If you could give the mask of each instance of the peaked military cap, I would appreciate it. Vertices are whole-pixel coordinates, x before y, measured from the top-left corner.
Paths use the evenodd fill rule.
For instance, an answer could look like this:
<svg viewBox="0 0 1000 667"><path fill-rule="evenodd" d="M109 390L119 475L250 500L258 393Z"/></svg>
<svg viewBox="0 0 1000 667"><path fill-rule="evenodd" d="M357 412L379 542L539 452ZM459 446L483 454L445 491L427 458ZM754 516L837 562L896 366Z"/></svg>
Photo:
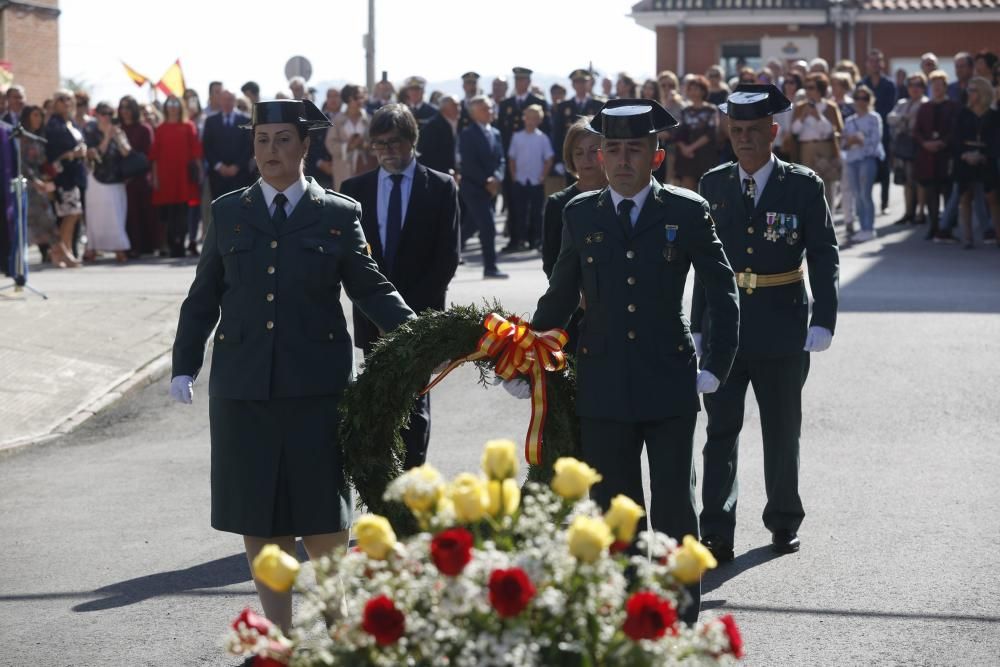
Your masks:
<svg viewBox="0 0 1000 667"><path fill-rule="evenodd" d="M425 88L427 82L425 78L418 76L411 76L404 80L403 88Z"/></svg>
<svg viewBox="0 0 1000 667"><path fill-rule="evenodd" d="M477 81L481 78L479 74L473 71L469 71L461 75L461 79L464 81Z"/></svg>
<svg viewBox="0 0 1000 667"><path fill-rule="evenodd" d="M791 108L791 102L774 84L739 84L728 97L726 102L719 105L720 112L735 120L754 120L770 116L787 111Z"/></svg>
<svg viewBox="0 0 1000 667"><path fill-rule="evenodd" d="M515 67L511 70L516 78L523 77L529 77L533 74L533 70L523 67Z"/></svg>
<svg viewBox="0 0 1000 667"><path fill-rule="evenodd" d="M254 103L250 122L239 127L246 129L251 129L259 124L278 123L289 123L304 127L308 130L324 129L330 127L331 123L322 111L310 100L276 100Z"/></svg>
<svg viewBox="0 0 1000 667"><path fill-rule="evenodd" d="M621 98L608 101L594 117L590 124L591 130L609 139L628 139L644 137L677 126L678 122L656 100Z"/></svg>
<svg viewBox="0 0 1000 667"><path fill-rule="evenodd" d="M590 71L586 69L575 69L569 76L570 81L584 80L592 80L593 77Z"/></svg>

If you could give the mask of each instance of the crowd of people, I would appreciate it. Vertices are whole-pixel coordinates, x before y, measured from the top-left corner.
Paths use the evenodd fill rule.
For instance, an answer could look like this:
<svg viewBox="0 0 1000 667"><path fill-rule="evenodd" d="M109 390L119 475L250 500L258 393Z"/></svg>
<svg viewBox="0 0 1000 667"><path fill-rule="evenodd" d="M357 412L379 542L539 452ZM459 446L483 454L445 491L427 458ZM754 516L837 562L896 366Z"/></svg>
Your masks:
<svg viewBox="0 0 1000 667"><path fill-rule="evenodd" d="M462 93L427 92L425 79L412 75L397 88L385 79L370 91L355 83L327 90L323 99L298 76L275 99L314 99L332 123L322 140L311 143L304 171L322 186L338 190L345 181L378 165L368 132L372 113L391 102L407 104L420 125L419 158L425 166L454 175L462 190L462 243L479 233L486 277L506 277L497 267L496 256L542 249L545 198L575 180L566 167L573 147L564 145L571 125L580 116L594 114L607 99L635 97L658 100L681 124L659 136L668 156L655 175L660 181L696 190L702 174L733 157L718 107L739 83L774 83L794 104L792 111L776 116L779 129L774 148L779 157L810 167L824 180L830 211L839 211L853 242L874 239L876 213L886 213L892 185L904 188L905 213L896 223L926 226L926 239L946 243L995 243L1000 221L997 160L1000 155L1000 113L997 109L998 56L988 51L955 53L953 81L932 52L922 55L919 72L888 71L883 53L873 49L861 69L853 61L771 61L758 70L743 66L728 80L721 66L681 76L667 70L641 84L627 74L601 78L601 94L592 91L598 81L590 70L573 71L569 88L556 82L547 93L531 82L531 69L515 67L510 78L498 75L484 95L476 72L462 74ZM72 268L111 252L120 263L145 255L169 257L197 256L211 199L254 182L257 176L245 128L252 104L261 100L260 86L249 80L236 93L217 81L211 82L205 106L195 90L144 105L131 96L93 106L85 91L58 90L41 104L29 104L30 91L12 84L0 98L0 119L10 128L19 124L46 144L27 136L18 139L25 176L29 179L28 238L54 266ZM499 133L499 149L492 155L492 138L482 145L462 140L461 132L471 124L492 125ZM495 205L507 210L506 245L497 252L492 235ZM0 235L0 251L10 256L13 220Z"/></svg>

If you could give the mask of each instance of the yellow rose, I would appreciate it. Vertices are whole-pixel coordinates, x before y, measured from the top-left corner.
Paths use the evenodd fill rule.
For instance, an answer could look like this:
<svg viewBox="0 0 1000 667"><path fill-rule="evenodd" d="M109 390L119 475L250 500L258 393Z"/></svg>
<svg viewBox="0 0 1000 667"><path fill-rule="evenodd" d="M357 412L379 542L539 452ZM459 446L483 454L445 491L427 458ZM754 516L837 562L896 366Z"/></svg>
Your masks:
<svg viewBox="0 0 1000 667"><path fill-rule="evenodd" d="M371 558L378 560L384 560L396 545L396 536L388 520L382 516L370 514L362 515L355 523L354 528L358 546Z"/></svg>
<svg viewBox="0 0 1000 667"><path fill-rule="evenodd" d="M508 440L491 440L486 443L482 459L482 469L491 480L502 480L516 476L518 469L518 462L515 442Z"/></svg>
<svg viewBox="0 0 1000 667"><path fill-rule="evenodd" d="M717 562L709 550L690 534L683 538L683 545L674 553L674 565L673 574L675 578L684 584L689 585L697 583L701 578L705 571L717 567Z"/></svg>
<svg viewBox="0 0 1000 667"><path fill-rule="evenodd" d="M461 473L455 479L450 488L450 498L454 506L455 516L458 521L464 523L473 523L482 519L490 503L490 498L485 480L476 475L469 473Z"/></svg>
<svg viewBox="0 0 1000 667"><path fill-rule="evenodd" d="M643 508L625 495L620 494L612 499L609 510L604 516L605 521L613 533L617 541L629 543L634 539L638 522L645 514Z"/></svg>
<svg viewBox="0 0 1000 667"><path fill-rule="evenodd" d="M443 481L439 472L428 464L413 468L404 474L405 482L403 501L410 510L415 513L425 513L433 510L442 493L443 487Z"/></svg>
<svg viewBox="0 0 1000 667"><path fill-rule="evenodd" d="M300 569L300 565L295 557L285 552L276 544L265 545L254 559L252 565L254 578L277 592L286 592L291 588Z"/></svg>
<svg viewBox="0 0 1000 667"><path fill-rule="evenodd" d="M588 563L594 563L601 555L613 543L613 537L607 525L602 519L585 516L578 516L574 520L567 532L568 547L571 554L579 560Z"/></svg>
<svg viewBox="0 0 1000 667"><path fill-rule="evenodd" d="M489 500L489 513L493 516L497 516L501 514L501 496L502 494L503 515L512 515L518 510L521 494L520 489L515 479L507 479L501 482L496 480L488 482Z"/></svg>
<svg viewBox="0 0 1000 667"><path fill-rule="evenodd" d="M589 492L591 486L603 478L595 469L576 459L569 457L558 458L554 465L555 475L551 484L552 489L559 495L567 500L574 501L585 497Z"/></svg>

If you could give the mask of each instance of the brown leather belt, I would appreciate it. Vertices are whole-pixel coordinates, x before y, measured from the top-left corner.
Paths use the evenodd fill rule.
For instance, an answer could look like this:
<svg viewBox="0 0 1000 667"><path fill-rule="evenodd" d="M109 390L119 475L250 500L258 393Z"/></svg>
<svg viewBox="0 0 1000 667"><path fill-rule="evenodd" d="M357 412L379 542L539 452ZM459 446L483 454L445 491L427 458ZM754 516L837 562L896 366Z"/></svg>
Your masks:
<svg viewBox="0 0 1000 667"><path fill-rule="evenodd" d="M747 271L736 274L738 287L742 289L755 289L769 287L788 285L798 283L804 279L804 270L800 267L792 271L776 274L758 274Z"/></svg>

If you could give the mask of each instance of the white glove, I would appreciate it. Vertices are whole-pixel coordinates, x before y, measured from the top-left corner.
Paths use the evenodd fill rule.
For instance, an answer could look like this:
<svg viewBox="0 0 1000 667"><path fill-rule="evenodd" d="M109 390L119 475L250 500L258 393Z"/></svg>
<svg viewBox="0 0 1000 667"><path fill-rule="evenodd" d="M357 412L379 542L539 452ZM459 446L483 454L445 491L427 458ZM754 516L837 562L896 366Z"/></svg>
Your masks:
<svg viewBox="0 0 1000 667"><path fill-rule="evenodd" d="M193 380L192 376L182 375L171 378L170 394L171 398L177 402L185 404L191 404L193 400Z"/></svg>
<svg viewBox="0 0 1000 667"><path fill-rule="evenodd" d="M555 165L552 170L555 174L561 176L565 175L566 171L564 164L560 162Z"/></svg>
<svg viewBox="0 0 1000 667"><path fill-rule="evenodd" d="M518 399L528 399L531 395L531 387L528 381L521 378L513 378L515 379L504 381L502 382L503 388L511 395Z"/></svg>
<svg viewBox="0 0 1000 667"><path fill-rule="evenodd" d="M703 349L702 345L703 335L700 333L693 333L692 335L695 347L696 354L699 358L703 356Z"/></svg>
<svg viewBox="0 0 1000 667"><path fill-rule="evenodd" d="M804 351L811 352L822 352L828 349L832 343L832 332L824 327L816 326L811 326L808 330L804 347Z"/></svg>
<svg viewBox="0 0 1000 667"><path fill-rule="evenodd" d="M697 392L705 394L710 394L716 392L720 385L720 382L714 374L707 370L701 370L698 374L696 382Z"/></svg>

